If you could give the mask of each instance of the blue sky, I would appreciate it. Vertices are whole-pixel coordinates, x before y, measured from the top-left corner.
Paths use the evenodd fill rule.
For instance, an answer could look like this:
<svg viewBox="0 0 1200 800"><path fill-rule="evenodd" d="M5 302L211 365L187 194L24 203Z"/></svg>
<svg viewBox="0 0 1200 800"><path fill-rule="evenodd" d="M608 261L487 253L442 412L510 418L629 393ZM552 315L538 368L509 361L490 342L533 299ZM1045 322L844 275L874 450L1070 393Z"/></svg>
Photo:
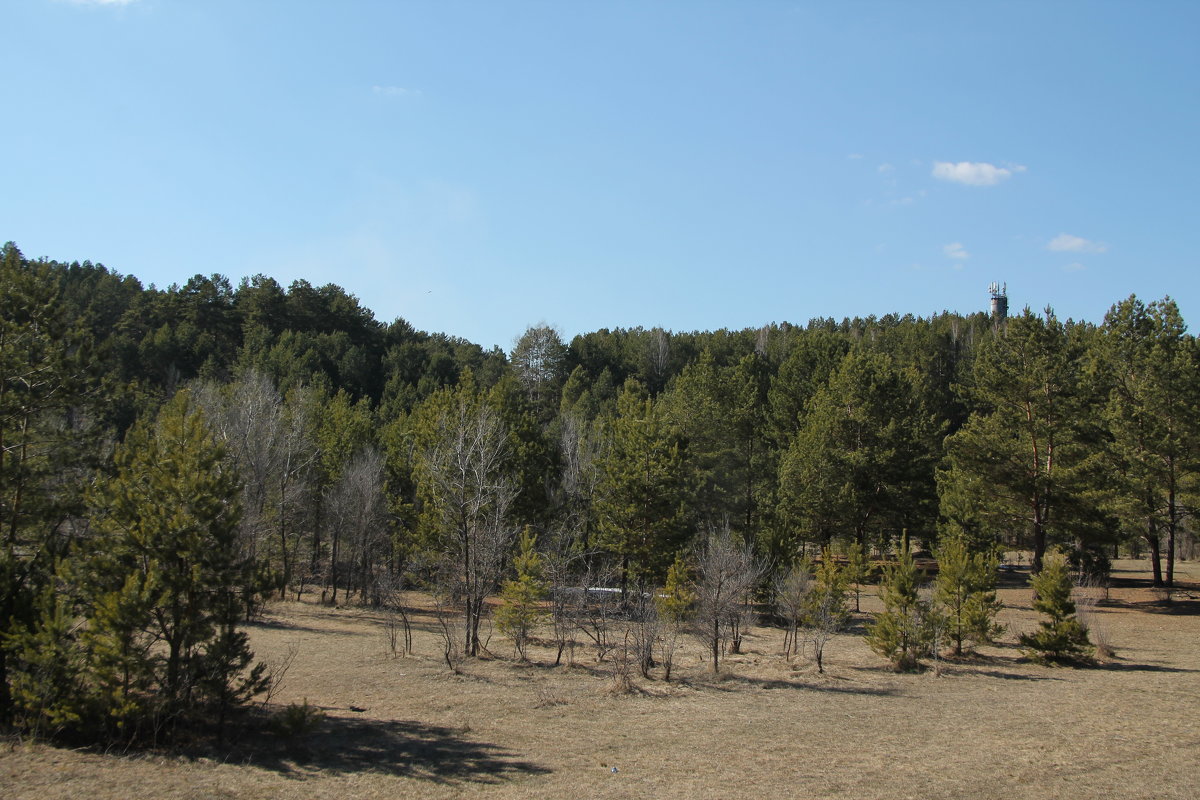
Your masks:
<svg viewBox="0 0 1200 800"><path fill-rule="evenodd" d="M323 2L248 0L7 0L0 62L0 95L9 114L0 129L0 240L15 240L26 256L95 261L163 287L202 272L340 284L387 322L400 315L416 326L506 348L530 323L556 324L566 337L603 327L742 328L780 320L986 309L988 283L1006 281L1012 307L1053 305L1061 316L1100 321L1110 305L1134 292L1147 301L1171 294L1187 316L1200 313L1200 159L1200 3L728 2Z"/></svg>

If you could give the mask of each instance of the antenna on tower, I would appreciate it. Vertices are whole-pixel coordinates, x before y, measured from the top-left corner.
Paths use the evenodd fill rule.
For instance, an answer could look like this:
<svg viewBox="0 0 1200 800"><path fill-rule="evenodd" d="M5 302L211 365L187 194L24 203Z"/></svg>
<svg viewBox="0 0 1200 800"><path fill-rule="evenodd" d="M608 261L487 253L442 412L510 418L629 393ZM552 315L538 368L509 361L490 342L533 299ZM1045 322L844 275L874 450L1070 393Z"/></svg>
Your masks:
<svg viewBox="0 0 1200 800"><path fill-rule="evenodd" d="M994 323L1000 323L1006 319L1008 310L1007 287L1006 282L1000 285L996 282L991 282L989 286L991 316Z"/></svg>

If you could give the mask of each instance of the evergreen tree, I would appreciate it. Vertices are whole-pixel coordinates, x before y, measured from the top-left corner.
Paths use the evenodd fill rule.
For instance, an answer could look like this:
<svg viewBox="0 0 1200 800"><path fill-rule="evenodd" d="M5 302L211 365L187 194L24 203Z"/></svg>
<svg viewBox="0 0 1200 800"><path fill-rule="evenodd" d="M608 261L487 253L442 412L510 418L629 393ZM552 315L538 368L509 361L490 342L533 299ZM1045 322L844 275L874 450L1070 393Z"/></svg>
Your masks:
<svg viewBox="0 0 1200 800"><path fill-rule="evenodd" d="M654 601L658 616L662 624L661 658L664 669L664 680L670 682L674 659L679 638L685 627L696 599L690 579L690 570L681 555L677 557L668 569L666 579L661 591L655 594Z"/></svg>
<svg viewBox="0 0 1200 800"><path fill-rule="evenodd" d="M1111 440L1108 457L1114 467L1103 475L1108 504L1128 529L1138 531L1148 544L1155 585L1173 586L1177 534L1198 494L1197 478L1200 474L1200 364L1194 340L1185 334L1185 325L1175 303L1169 298L1146 305L1133 296L1113 306L1105 318L1100 345L1102 364L1111 388L1103 414ZM1161 559L1164 549L1166 558L1165 579Z"/></svg>
<svg viewBox="0 0 1200 800"><path fill-rule="evenodd" d="M99 535L88 564L89 592L98 613L88 622L99 680L124 703L142 686L152 685L155 695L144 700L161 719L170 720L198 708L214 707L223 723L225 712L264 687L262 664L246 673L251 657L246 637L237 627L245 612L242 592L252 566L239 556L237 529L240 514L237 476L226 466L223 449L204 424L203 417L186 391L178 394L153 421L136 425L115 454L116 474L100 483L92 498Z"/></svg>
<svg viewBox="0 0 1200 800"><path fill-rule="evenodd" d="M866 639L874 651L891 660L896 670L911 670L916 668L921 658L930 654L933 643L933 619L931 606L920 597L920 575L907 548L902 548L897 561L885 569L880 589L880 595L885 610L878 614L868 628Z"/></svg>
<svg viewBox="0 0 1200 800"><path fill-rule="evenodd" d="M1046 559L1041 572L1034 576L1031 583L1034 594L1033 609L1050 618L1039 623L1039 629L1033 633L1022 634L1018 640L1029 656L1040 663L1051 664L1068 664L1085 662L1090 658L1092 650L1086 629L1075 616L1075 605L1071 597L1073 586L1067 558L1060 552L1052 552Z"/></svg>
<svg viewBox="0 0 1200 800"><path fill-rule="evenodd" d="M855 603L855 613L860 612L860 597L862 584L870 578L871 566L865 550L858 541L851 543L848 549L845 570L846 581L853 588Z"/></svg>
<svg viewBox="0 0 1200 800"><path fill-rule="evenodd" d="M527 656L527 646L532 632L545 617L545 613L540 604L547 594L547 587L543 575L542 560L535 548L536 537L527 526L519 540L519 552L512 558L517 577L503 582L500 592L501 603L496 612L496 624L500 632L511 637L520 659L525 662Z"/></svg>
<svg viewBox="0 0 1200 800"><path fill-rule="evenodd" d="M824 672L824 648L833 635L844 627L849 616L846 606L847 582L848 575L835 558L831 549L826 548L814 572L813 586L807 596L805 608L805 620L819 674Z"/></svg>
<svg viewBox="0 0 1200 800"><path fill-rule="evenodd" d="M0 248L0 724L11 720L13 710L7 648L2 640L33 629L42 592L54 582L56 563L67 554L82 515L81 488L94 461L89 445L89 408L96 385L91 339L80 325L68 318L61 303L53 266L45 262L28 262L11 242Z"/></svg>
<svg viewBox="0 0 1200 800"><path fill-rule="evenodd" d="M966 425L946 441L949 468L939 475L943 516L960 529L994 538L1005 531L1031 531L1035 571L1040 568L1048 543L1090 540L1098 532L1094 503L1086 496L1091 458L1095 456L1098 434L1092 394L1081 373L1087 332L1083 326L1064 326L1049 309L1042 318L1026 310L985 341L975 361L970 385L962 389L975 408Z"/></svg>
<svg viewBox="0 0 1200 800"><path fill-rule="evenodd" d="M673 555L682 548L687 532L686 522L687 476L683 451L662 418L658 405L644 395L639 384L630 380L618 400L618 416L610 423L608 443L599 460L600 477L596 507L599 544L618 559L623 589L663 577Z"/></svg>
<svg viewBox="0 0 1200 800"><path fill-rule="evenodd" d="M813 398L803 428L798 432L780 466L780 495L792 518L823 542L838 534L866 546L871 534L881 535L883 531L932 526L934 514L934 471L936 428L924 413L910 380L896 370L887 356L858 349L846 357L829 382Z"/></svg>
<svg viewBox="0 0 1200 800"><path fill-rule="evenodd" d="M971 553L960 539L950 537L937 552L939 570L934 589L934 599L945 612L949 637L954 643L955 656L964 655L963 641L990 642L1004 630L994 620L1002 605L996 597L996 562L994 556L987 553Z"/></svg>

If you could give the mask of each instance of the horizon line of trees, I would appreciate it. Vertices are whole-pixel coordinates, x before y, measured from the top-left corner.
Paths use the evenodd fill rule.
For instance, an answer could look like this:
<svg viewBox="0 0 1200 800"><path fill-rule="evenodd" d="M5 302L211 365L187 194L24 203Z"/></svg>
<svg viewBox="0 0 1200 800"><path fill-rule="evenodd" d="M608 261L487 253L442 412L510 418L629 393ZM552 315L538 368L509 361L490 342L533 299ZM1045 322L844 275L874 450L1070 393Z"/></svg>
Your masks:
<svg viewBox="0 0 1200 800"><path fill-rule="evenodd" d="M1098 326L1028 310L1000 322L983 314L885 317L676 334L659 329L599 330L565 342L553 327L530 326L508 352L414 329L401 319L384 326L340 288L296 282L286 289L262 275L233 286L218 274L159 291L98 265L26 259L11 242L0 251L0 528L0 719L10 723L29 713L20 683L34 673L66 693L130 704L128 719L143 719L147 695L197 698L203 691L224 710L251 689L229 664L249 665L234 625L268 596L318 591L326 602L376 602L400 581L432 587L467 615L460 643L468 656L478 652L483 599L510 575L519 530L559 567L636 588L663 586L673 565L712 529L727 529L757 559L779 570L827 547L884 555L909 539L930 549L953 538L977 554L1003 547L1032 550L1035 571L1055 545L1069 550L1077 570L1099 572L1118 546L1149 554L1157 586L1173 584L1175 558L1190 554L1200 459L1200 351L1172 300L1121 300ZM225 599L196 613L210 621L177 659L200 665L218 636L225 636L222 677L178 684L180 665L159 664L169 634L151 624L170 597L145 589L106 622L88 611L134 563L97 559L94 550L178 533L184 522L162 512L150 521L115 523L112 498L97 488L135 479L130 464L153 446L160 464L181 464L209 450L206 522L190 522L200 547L233 537L204 595ZM118 621L145 672L115 695L97 631ZM57 636L60 661L47 665L28 660ZM179 699L153 710L159 719L179 712ZM198 432L155 441L170 425ZM145 575L164 565L143 554ZM141 512L163 501L146 495ZM166 592L160 576L144 580Z"/></svg>

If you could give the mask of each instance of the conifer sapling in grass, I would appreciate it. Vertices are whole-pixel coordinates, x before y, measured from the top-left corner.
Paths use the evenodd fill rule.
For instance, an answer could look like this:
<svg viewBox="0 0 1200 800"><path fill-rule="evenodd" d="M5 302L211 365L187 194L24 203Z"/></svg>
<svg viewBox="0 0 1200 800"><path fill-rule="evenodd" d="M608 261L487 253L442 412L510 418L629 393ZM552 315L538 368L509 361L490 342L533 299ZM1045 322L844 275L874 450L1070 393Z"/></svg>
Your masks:
<svg viewBox="0 0 1200 800"><path fill-rule="evenodd" d="M1050 618L1039 623L1039 629L1032 633L1022 634L1019 638L1021 646L1032 659L1042 664L1063 664L1082 663L1090 660L1093 651L1086 629L1077 618L1075 605L1072 599L1073 584L1067 560L1060 551L1046 556L1042 571L1033 576L1031 583L1034 593L1033 609Z"/></svg>
<svg viewBox="0 0 1200 800"><path fill-rule="evenodd" d="M548 594L540 555L535 551L536 537L527 526L520 538L519 551L513 560L517 575L515 579L505 581L500 592L501 604L496 613L496 623L499 630L513 639L519 658L524 662L527 657L527 647L532 631L545 615L540 603Z"/></svg>
<svg viewBox="0 0 1200 800"><path fill-rule="evenodd" d="M996 561L993 555L986 553L970 553L965 543L960 538L950 538L938 552L939 573L934 586L934 599L945 615L946 633L954 645L954 656L963 656L965 642L981 643L991 641L1002 633L1003 627L995 622L996 615L1002 607L996 596Z"/></svg>
<svg viewBox="0 0 1200 800"><path fill-rule="evenodd" d="M880 590L880 596L885 608L868 628L866 639L874 651L890 659L897 670L914 670L918 665L919 659L930 654L935 632L935 619L930 604L920 598L920 575L907 548L902 548L898 561L886 569Z"/></svg>

